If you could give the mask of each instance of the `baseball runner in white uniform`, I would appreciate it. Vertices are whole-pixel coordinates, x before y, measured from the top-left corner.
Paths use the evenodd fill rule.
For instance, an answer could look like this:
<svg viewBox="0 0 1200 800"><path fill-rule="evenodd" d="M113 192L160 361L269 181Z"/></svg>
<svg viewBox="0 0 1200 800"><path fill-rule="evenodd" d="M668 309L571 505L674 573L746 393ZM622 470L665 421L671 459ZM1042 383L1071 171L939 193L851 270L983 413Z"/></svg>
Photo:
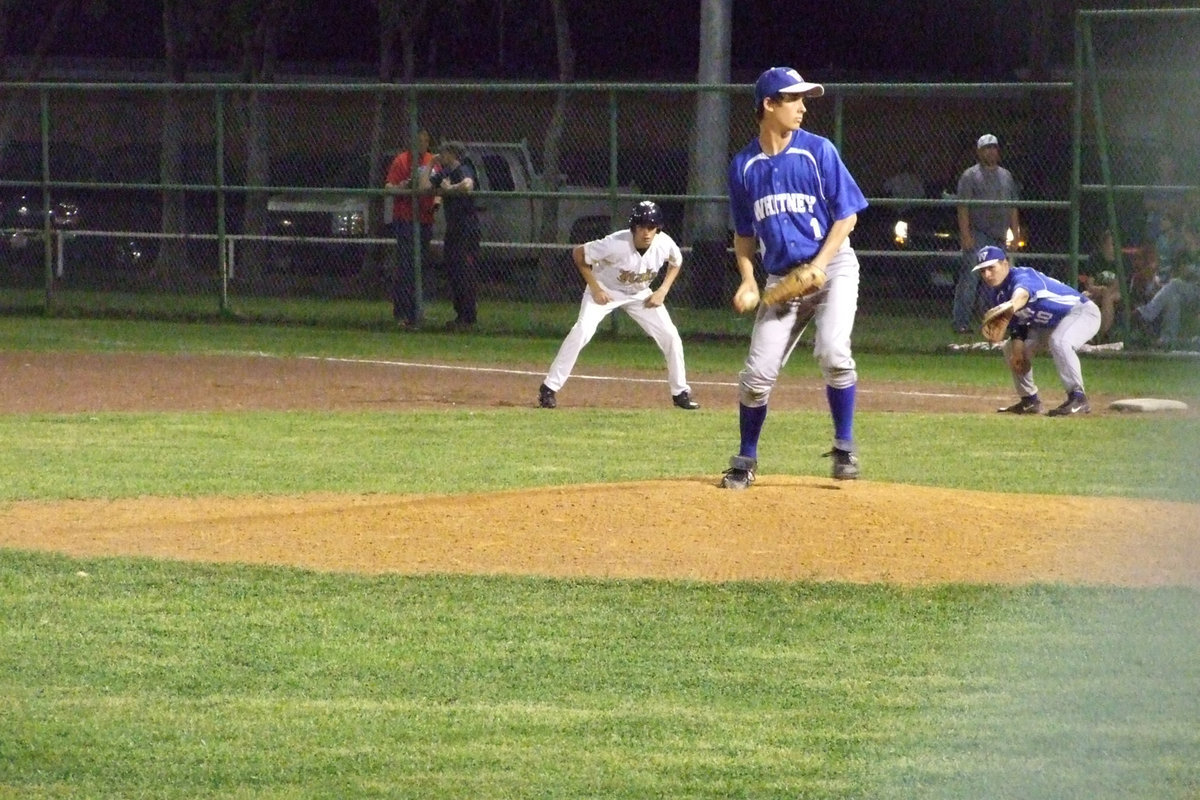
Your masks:
<svg viewBox="0 0 1200 800"><path fill-rule="evenodd" d="M586 284L577 321L562 343L539 390L538 405L543 408L556 408L556 394L568 380L580 353L594 335L601 322L614 311L621 308L654 340L666 359L669 386L674 405L685 410L695 410L700 406L692 397L686 379L682 340L664 305L664 301L682 266L682 253L675 241L662 230L663 218L659 205L651 201L641 201L634 208L629 219L629 228L616 231L601 239L590 241L573 249L572 258ZM665 264L666 270L661 285L655 291L649 286Z"/></svg>

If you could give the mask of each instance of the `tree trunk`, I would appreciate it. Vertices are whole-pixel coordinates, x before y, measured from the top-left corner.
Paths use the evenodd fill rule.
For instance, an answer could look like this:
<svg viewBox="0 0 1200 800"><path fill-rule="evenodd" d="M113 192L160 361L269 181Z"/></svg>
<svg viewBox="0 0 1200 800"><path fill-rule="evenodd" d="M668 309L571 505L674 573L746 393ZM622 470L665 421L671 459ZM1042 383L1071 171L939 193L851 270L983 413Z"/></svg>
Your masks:
<svg viewBox="0 0 1200 800"><path fill-rule="evenodd" d="M394 81L396 65L396 51L395 44L400 21L400 11L392 0L376 0L379 21L380 43L378 79L381 85ZM381 88L374 96L367 161L367 184L373 188L384 186L386 177L383 165L383 142L388 92ZM366 292L375 283L382 287L386 295L390 283L388 265L390 249L370 246L364 251L358 277L359 284ZM386 203L383 197L372 197L368 204L367 235L386 235L389 220L385 218Z"/></svg>
<svg viewBox="0 0 1200 800"><path fill-rule="evenodd" d="M695 96L695 118L690 145L688 194L725 195L729 145L730 109L729 95L722 91L700 91ZM700 51L697 84L702 85L727 84L730 80L730 52L732 13L731 0L702 0L701 10ZM683 234L690 241L706 239L723 239L727 232L727 204L723 202L698 202L690 206Z"/></svg>
<svg viewBox="0 0 1200 800"><path fill-rule="evenodd" d="M245 192L242 225L242 232L248 236L239 249L239 269L244 272L251 284L262 287L269 250L266 242L258 238L266 234L268 218L267 208L270 180L270 131L267 118L267 100L261 92L251 89L245 96L242 114L246 157L246 185L256 190ZM249 83L273 83L278 54L278 34L289 12L289 4L284 0L271 0L251 30L246 31L243 40L243 73Z"/></svg>
<svg viewBox="0 0 1200 800"><path fill-rule="evenodd" d="M560 173L560 146L565 127L568 97L567 89L561 89L556 93L555 103L543 146L543 172L546 191L555 191L561 186ZM555 248L544 252L539 258L538 280L539 296L545 299L564 299L571 294L565 266L566 261L562 252ZM569 83L574 81L575 54L572 46L566 8L563 0L549 0L553 16L560 83ZM541 201L543 211L541 220L540 241L544 243L558 243L560 238L558 234L558 202L551 197Z"/></svg>
<svg viewBox="0 0 1200 800"><path fill-rule="evenodd" d="M252 284L262 285L269 250L267 243L255 237L264 236L267 231L267 201L269 194L264 188L245 191L242 224L242 232L250 237L242 241L239 251L239 269L244 270ZM245 99L246 186L251 187L268 187L270 183L270 148L265 105L267 100L262 93L256 90L250 90Z"/></svg>
<svg viewBox="0 0 1200 800"><path fill-rule="evenodd" d="M7 44L11 21L10 12L15 0L0 0L0 81L7 81L9 78L7 66Z"/></svg>
<svg viewBox="0 0 1200 800"><path fill-rule="evenodd" d="M1029 16L1028 65L1029 73L1027 79L1031 81L1047 81L1050 77L1050 42L1052 35L1050 15L1051 15L1050 3L1033 2L1028 7Z"/></svg>
<svg viewBox="0 0 1200 800"><path fill-rule="evenodd" d="M170 82L179 84L186 83L191 34L189 14L183 4L187 0L164 0L163 21L166 67ZM159 172L162 183L178 185L182 182L182 147L186 126L177 94L168 90L163 96L160 166ZM174 269L176 273L187 269L187 247L183 239L165 238L160 240L152 272L157 284L162 286ZM165 234L179 234L186 230L184 192L164 190L161 197L161 232Z"/></svg>
<svg viewBox="0 0 1200 800"><path fill-rule="evenodd" d="M504 76L507 71L506 20L506 12L507 0L494 0L493 5L496 16L495 20L497 40L497 50L496 57L497 75Z"/></svg>
<svg viewBox="0 0 1200 800"><path fill-rule="evenodd" d="M71 13L75 4L75 0L55 0L48 22L42 30L33 52L32 60L27 71L20 79L27 82L37 81L45 64L47 55L63 23ZM25 97L32 93L13 91L0 114L0 171L4 168L3 159ZM6 1L4 23L7 28L7 19L8 4ZM0 56L6 55L0 51Z"/></svg>
<svg viewBox="0 0 1200 800"><path fill-rule="evenodd" d="M728 203L723 200L688 203L682 235L693 247L693 265L686 273L684 285L696 305L714 307L724 304L729 273L725 250L728 242ZM700 91L695 96L695 120L690 141L688 194L725 196L729 147L730 101L727 93L716 91ZM702 0L699 57L697 82L700 86L730 83L732 0Z"/></svg>

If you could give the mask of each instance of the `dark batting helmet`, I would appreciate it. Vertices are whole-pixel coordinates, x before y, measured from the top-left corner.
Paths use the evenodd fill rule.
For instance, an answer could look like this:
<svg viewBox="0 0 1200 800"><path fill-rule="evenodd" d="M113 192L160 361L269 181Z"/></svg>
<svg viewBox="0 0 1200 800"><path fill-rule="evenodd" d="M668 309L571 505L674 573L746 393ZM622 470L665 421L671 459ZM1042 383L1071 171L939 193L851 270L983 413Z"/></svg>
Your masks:
<svg viewBox="0 0 1200 800"><path fill-rule="evenodd" d="M660 207L652 201L647 201L638 202L634 207L629 219L629 226L631 230L637 226L660 228L663 226L663 216Z"/></svg>

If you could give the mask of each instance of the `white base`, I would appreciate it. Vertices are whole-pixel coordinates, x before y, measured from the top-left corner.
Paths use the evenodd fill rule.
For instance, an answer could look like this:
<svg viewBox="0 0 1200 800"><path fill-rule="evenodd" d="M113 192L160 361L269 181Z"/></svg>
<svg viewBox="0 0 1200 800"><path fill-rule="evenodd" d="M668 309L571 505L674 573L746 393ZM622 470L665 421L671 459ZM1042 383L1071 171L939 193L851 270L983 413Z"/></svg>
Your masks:
<svg viewBox="0 0 1200 800"><path fill-rule="evenodd" d="M1132 398L1114 401L1109 405L1110 409L1121 411L1145 412L1158 411L1180 411L1187 410L1187 404L1176 400L1152 398Z"/></svg>

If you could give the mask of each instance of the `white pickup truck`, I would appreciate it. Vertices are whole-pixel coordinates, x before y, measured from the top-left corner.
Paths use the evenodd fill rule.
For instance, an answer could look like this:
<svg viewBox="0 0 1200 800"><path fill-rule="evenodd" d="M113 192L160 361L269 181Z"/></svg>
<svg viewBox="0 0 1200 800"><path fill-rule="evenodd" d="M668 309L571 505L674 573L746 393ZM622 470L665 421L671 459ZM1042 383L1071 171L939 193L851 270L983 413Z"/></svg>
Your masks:
<svg viewBox="0 0 1200 800"><path fill-rule="evenodd" d="M538 250L528 245L580 243L604 235L624 225L625 209L632 204L628 199L613 203L607 187L560 184L553 191L589 195L555 200L498 194L476 196L485 258L503 260L536 258ZM273 230L298 236L339 239L388 235L386 225L392 218L392 197L386 197L382 206L382 219L372 219L372 205L366 195L344 195L333 190L270 196L267 208L274 222ZM535 171L526 141L512 142L464 142L468 157L476 167L479 191L501 193L548 192L544 178ZM558 202L557 227L553 241L543 242L542 232L543 216L549 202ZM443 239L445 220L440 213L435 221L434 236L435 245ZM618 187L621 194L637 194L636 187Z"/></svg>

